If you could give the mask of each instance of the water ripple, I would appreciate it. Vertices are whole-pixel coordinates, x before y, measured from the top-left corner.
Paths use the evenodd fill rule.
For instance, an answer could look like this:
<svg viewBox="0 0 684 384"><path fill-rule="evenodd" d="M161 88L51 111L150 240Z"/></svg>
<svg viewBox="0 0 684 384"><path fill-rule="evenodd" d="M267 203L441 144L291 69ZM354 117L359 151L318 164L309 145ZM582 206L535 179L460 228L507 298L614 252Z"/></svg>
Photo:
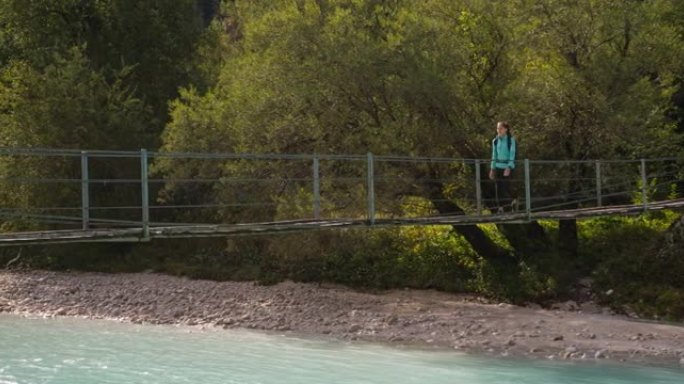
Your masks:
<svg viewBox="0 0 684 384"><path fill-rule="evenodd" d="M165 383L296 384L329 383L351 384L416 383L447 384L511 383L578 384L587 383L626 384L640 383L679 384L684 383L684 370L662 369L604 364L589 364L479 359L457 353L401 349L369 344L336 343L244 331L206 330L169 326L145 326L105 321L62 318L52 319L30 319L0 314L0 384L85 383Z"/></svg>

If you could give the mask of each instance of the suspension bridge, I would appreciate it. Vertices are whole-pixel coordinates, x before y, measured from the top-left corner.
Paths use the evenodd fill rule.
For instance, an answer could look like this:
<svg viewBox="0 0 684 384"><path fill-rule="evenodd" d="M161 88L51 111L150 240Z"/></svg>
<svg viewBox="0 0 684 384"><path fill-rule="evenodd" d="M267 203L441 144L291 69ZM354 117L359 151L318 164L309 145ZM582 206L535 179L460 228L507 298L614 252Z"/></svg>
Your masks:
<svg viewBox="0 0 684 384"><path fill-rule="evenodd" d="M136 151L85 151L48 149L0 148L0 246L80 242L142 242L157 238L209 237L266 234L322 229L414 225L462 225L524 223L539 220L563 220L614 215L631 215L660 210L684 208L684 159L674 158L619 160L519 160L509 182L516 200L509 210L499 212L500 200L495 183L488 178L489 159L360 155L183 153Z"/></svg>

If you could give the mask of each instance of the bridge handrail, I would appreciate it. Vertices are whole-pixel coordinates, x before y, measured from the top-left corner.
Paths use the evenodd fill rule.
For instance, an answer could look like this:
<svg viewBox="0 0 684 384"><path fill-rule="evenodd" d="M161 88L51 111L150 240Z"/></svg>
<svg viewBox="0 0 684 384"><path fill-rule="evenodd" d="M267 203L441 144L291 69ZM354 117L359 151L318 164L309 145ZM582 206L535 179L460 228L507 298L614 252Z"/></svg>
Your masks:
<svg viewBox="0 0 684 384"><path fill-rule="evenodd" d="M367 158L367 154L308 154L304 153L294 154L262 153L201 152L181 152L147 151L147 157L153 158L219 159L272 160L312 160L316 158L323 160L360 160L364 162ZM85 153L93 157L120 157L139 158L142 150L112 150L90 149L65 149L34 147L0 147L0 155L61 156L77 157ZM676 161L684 161L684 157L659 157L655 158L611 159L529 159L530 164L570 164L593 163L597 161L604 163L637 163L643 160L647 162ZM455 162L471 164L478 162L490 162L490 158L470 158L403 155L379 155L373 154L373 158L377 161L383 161L449 162ZM516 160L515 164L522 164L524 160Z"/></svg>
<svg viewBox="0 0 684 384"><path fill-rule="evenodd" d="M264 207L277 205L275 201L206 202L167 205L150 203L150 187L173 183L215 183L222 188L243 188L242 184L295 183L306 185L312 193L311 212L314 219L322 219L321 181L332 180L339 185L353 185L365 188L365 195L362 199L353 196L349 197L350 204L357 204L355 212L365 212L368 223L373 225L382 207L376 207L382 186L416 183L449 185L454 175L436 177L422 174L403 174L397 171L415 164L430 164L436 168L443 166L450 170L465 170L461 178L471 184L466 195L459 198L474 216L482 216L498 202L483 189L490 186L486 171L491 159L392 155L320 154L217 153L113 150L96 150L0 147L0 159L4 156L68 157L80 160L80 179L75 166L70 177L60 178L56 176L46 177L24 174L7 177L0 176L0 183L13 184L66 184L80 186L81 206L16 208L0 206L0 218L11 218L23 217L47 223L55 223L80 221L78 216L53 215L44 214L50 211L67 210L79 210L82 229L86 230L95 225L133 223L137 221L100 218L90 218L90 214L111 210L141 210L140 224L147 229L156 224L150 218L150 211L158 210ZM644 210L648 210L650 189L668 187L674 182L683 183L681 168L672 168L672 163L684 162L680 156L644 159L525 159L516 161L516 176L511 179L513 183L524 184L524 192L520 193L527 220L532 220L533 214L568 206L586 207L589 202L599 207L609 198L623 197L619 203L624 203L625 198L639 197ZM178 177L150 177L148 160L202 160L289 161L308 166L304 175L288 176L272 175L253 177ZM139 160L140 176L113 179L89 177L89 170L91 158L126 158ZM140 205L131 204L118 206L109 205L99 206L91 203L91 188L114 184L119 185L129 184L140 185ZM357 167L353 175L337 174L327 179L323 178L321 167L322 161L339 162L353 162ZM573 189L561 191L551 196L535 196L535 192L553 190L555 183L574 183ZM451 198L431 197L432 203L449 202ZM660 167L648 169L650 164L665 163L667 168ZM551 171L540 172L538 167L551 167ZM577 164L582 172L570 172ZM613 174L608 173L613 165ZM385 174L388 167L391 171Z"/></svg>

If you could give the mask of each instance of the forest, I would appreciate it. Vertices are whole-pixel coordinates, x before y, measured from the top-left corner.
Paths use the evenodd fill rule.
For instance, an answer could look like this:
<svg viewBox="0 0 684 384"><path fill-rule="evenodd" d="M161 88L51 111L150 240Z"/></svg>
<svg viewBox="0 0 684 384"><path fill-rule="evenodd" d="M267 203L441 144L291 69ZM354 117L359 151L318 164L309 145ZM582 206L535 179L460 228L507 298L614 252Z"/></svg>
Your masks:
<svg viewBox="0 0 684 384"><path fill-rule="evenodd" d="M487 159L497 120L509 121L524 158L562 160L684 158L684 2L671 0L157 0L0 0L0 147L129 150L145 149L161 152L387 155ZM113 271L152 271L219 280L255 280L265 284L286 280L341 283L361 289L424 288L473 293L517 303L589 299L581 288L591 284L591 299L612 306L616 311L654 318L684 319L684 222L680 212L664 211L639 216L533 222L524 224L412 227L313 232L274 236L159 241L146 244L31 246L21 250L23 265L33 268ZM210 168L196 160L178 162L158 161L151 165L156 176L183 179L262 174L268 170L233 162ZM21 188L0 181L2 207L58 205L73 193L30 184ZM216 201L225 198L227 191L170 183L155 191L154 200L179 203ZM35 176L74 172L65 163L1 156L0 177L30 173ZM468 209L449 196L450 184L416 182L408 193L426 202L434 210L444 213ZM250 212L177 212L169 219L227 221ZM36 228L30 220L0 217L0 228L7 231ZM433 179L451 170L415 167L410 176L416 180ZM15 248L0 248L1 266L18 254ZM667 192L682 197L684 187L680 182ZM112 178L126 173L125 167L106 170ZM114 203L123 196L114 189L105 198ZM297 202L297 195L277 197ZM272 219L278 211L264 213Z"/></svg>

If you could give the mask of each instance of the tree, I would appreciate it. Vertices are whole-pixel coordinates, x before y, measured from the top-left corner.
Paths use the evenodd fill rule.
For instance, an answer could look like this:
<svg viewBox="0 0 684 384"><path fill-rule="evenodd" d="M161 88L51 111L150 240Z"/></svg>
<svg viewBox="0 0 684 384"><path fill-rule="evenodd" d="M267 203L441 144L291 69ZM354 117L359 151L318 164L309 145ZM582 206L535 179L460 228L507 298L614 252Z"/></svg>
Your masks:
<svg viewBox="0 0 684 384"><path fill-rule="evenodd" d="M517 55L519 68L524 68L510 91L519 102L510 105L510 114L520 127L520 134L526 139L529 157L579 160L620 157L625 158L668 156L675 152L674 123L666 113L671 107L671 97L676 88L673 76L681 71L682 44L677 37L677 29L664 19L675 4L667 1L582 1L574 3L550 0L538 2L528 2L519 15L528 27L524 29L530 36L529 45L524 46ZM575 256L577 245L577 228L574 220L562 220L560 224L561 249L570 256ZM550 169L555 178L590 179L595 169L581 166ZM580 191L595 188L591 184L572 181L548 186L575 197Z"/></svg>
<svg viewBox="0 0 684 384"><path fill-rule="evenodd" d="M510 2L430 0L425 2L332 0L326 1L271 2L267 5L234 1L242 38L231 43L236 54L225 62L218 83L204 96L190 90L174 106L173 117L164 134L163 151L275 152L404 154L472 158L486 158L495 122L503 116L512 121L529 157L579 159L614 156L645 156L663 152L671 145L672 125L665 115L674 86L672 74L678 69L681 46L671 25L661 18L670 2L630 2L622 8L618 2L583 1L578 3L518 1ZM397 166L384 171L408 174L416 181L410 185L390 185L381 193L417 196L428 200L442 213L466 212L471 208L451 192L473 176L454 165L431 165L412 168ZM500 226L518 256L546 250L550 244L542 227L534 223L526 226ZM477 226L456 227L482 256L492 260L507 260L509 255ZM159 171L172 175L204 172L196 162L190 162L183 167L159 165ZM573 221L561 225L568 252L573 254L572 234L577 232ZM567 194L582 186L566 185ZM240 172L234 167L224 167L222 172ZM531 234L540 241L527 241Z"/></svg>
<svg viewBox="0 0 684 384"><path fill-rule="evenodd" d="M0 71L0 147L19 148L35 147L42 148L69 148L122 149L140 146L144 139L144 119L147 114L144 105L123 84L126 72L110 75L118 80L110 83L102 73L92 70L89 61L79 49L72 49L67 56L55 55L53 63L40 70L34 68L27 62L13 61ZM7 208L34 211L39 208L73 206L79 201L79 186L75 184L61 183L59 188L30 181L36 179L80 179L80 169L78 160L62 157L26 157L5 155L0 158L0 173L4 181L0 186L0 196ZM110 176L127 172L123 167L104 171ZM117 198L113 190L110 198Z"/></svg>
<svg viewBox="0 0 684 384"><path fill-rule="evenodd" d="M65 56L74 47L79 47L88 58L93 69L105 75L108 82L123 81L125 85L135 92L136 96L150 107L152 113L146 119L145 147L157 147L158 136L168 116L168 101L177 97L177 87L189 84L192 79L196 79L193 54L203 33L202 21L196 0L145 0L139 1L117 0L68 0L62 1L40 0L36 1L0 0L0 67L12 60L26 61L38 70L53 65L55 55ZM121 79L113 75L125 70L129 73Z"/></svg>

